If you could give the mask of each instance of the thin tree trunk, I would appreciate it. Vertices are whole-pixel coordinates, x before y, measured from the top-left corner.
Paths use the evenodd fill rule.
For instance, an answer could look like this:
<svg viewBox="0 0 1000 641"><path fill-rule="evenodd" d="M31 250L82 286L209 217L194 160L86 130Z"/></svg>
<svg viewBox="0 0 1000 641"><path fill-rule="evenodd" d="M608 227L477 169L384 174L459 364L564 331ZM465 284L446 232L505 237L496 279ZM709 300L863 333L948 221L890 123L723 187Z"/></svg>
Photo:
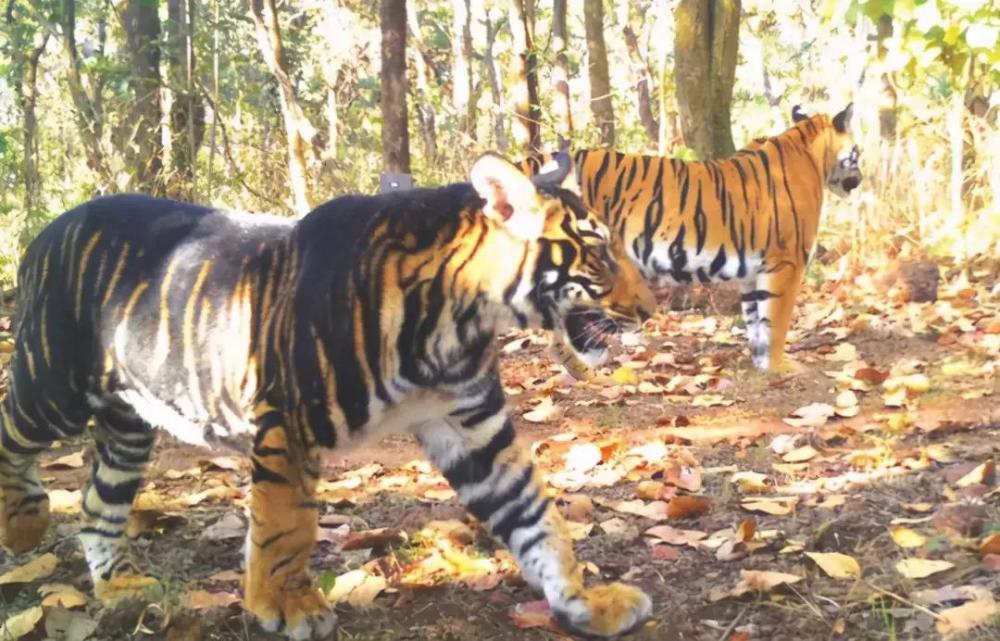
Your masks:
<svg viewBox="0 0 1000 641"><path fill-rule="evenodd" d="M603 0L585 0L584 6L585 14L585 27L589 62L590 104L595 124L599 130L601 144L612 147L615 142L615 126L606 49L603 30Z"/></svg>
<svg viewBox="0 0 1000 641"><path fill-rule="evenodd" d="M896 134L896 117L897 95L891 75L886 71L884 66L888 52L886 41L893 36L893 24L891 15L883 14L877 22L877 53L881 68L880 73L881 89L879 99L879 128L882 139L890 141L894 139Z"/></svg>
<svg viewBox="0 0 1000 641"><path fill-rule="evenodd" d="M472 100L473 83L470 65L472 55L471 10L471 0L452 0L453 16L451 33L452 43L452 104L460 119L460 129L475 137L475 105Z"/></svg>
<svg viewBox="0 0 1000 641"><path fill-rule="evenodd" d="M567 24L567 0L554 0L552 24L553 28L553 48L555 52L555 65L552 71L553 84L557 94L555 109L556 130L560 137L568 139L572 136L573 130L572 111L569 88L569 66L567 48L569 38Z"/></svg>
<svg viewBox="0 0 1000 641"><path fill-rule="evenodd" d="M167 43L167 53L169 86L173 96L170 117L171 149L171 173L167 188L168 194L177 198L195 200L196 192L196 154L204 135L204 106L194 88L195 59L193 45L195 14L194 0L168 0Z"/></svg>
<svg viewBox="0 0 1000 641"><path fill-rule="evenodd" d="M287 142L289 177L295 209L300 215L310 211L308 172L309 158L317 158L321 144L318 131L309 120L299 104L292 79L288 73L275 0L251 0L251 7L259 47L266 63L279 85L279 96Z"/></svg>
<svg viewBox="0 0 1000 641"><path fill-rule="evenodd" d="M494 48L497 34L500 28L500 23L494 19L492 12L487 12L486 21L486 45L483 57L483 63L489 83L494 105L493 123L495 144L500 153L506 153L509 145L506 132L504 115L506 111L504 101L504 95L499 83L499 73L494 52Z"/></svg>
<svg viewBox="0 0 1000 641"><path fill-rule="evenodd" d="M409 34L412 38L412 45L409 49L415 65L415 92L414 100L421 129L421 136L423 143L423 153L425 166L432 167L436 165L438 157L436 116L434 106L430 101L431 93L429 81L430 73L423 49L422 39L414 1L407 0L407 18Z"/></svg>
<svg viewBox="0 0 1000 641"><path fill-rule="evenodd" d="M209 194L213 193L214 183L214 163L216 152L216 136L220 115L218 111L219 91L219 32L218 28L219 20L219 0L213 0L212 47L212 121L209 139L208 184L207 190Z"/></svg>
<svg viewBox="0 0 1000 641"><path fill-rule="evenodd" d="M46 47L49 36L45 33L41 38L40 43L33 47L25 60L21 84L20 99L23 116L24 128L23 139L24 143L23 175L25 190L24 199L25 221L25 231L29 233L34 230L35 219L40 208L42 184L38 160L37 120L36 107L38 94L37 89L37 73L40 59Z"/></svg>
<svg viewBox="0 0 1000 641"><path fill-rule="evenodd" d="M131 63L129 82L134 98L123 144L128 165L135 170L134 187L153 194L160 194L163 188L162 179L163 155L160 124L162 115L160 90L161 82L159 70L160 54L160 23L156 4L145 0L129 0L123 16Z"/></svg>
<svg viewBox="0 0 1000 641"><path fill-rule="evenodd" d="M681 0L675 11L675 73L681 124L686 144L693 149L702 160L727 156L735 152L735 147L732 139L730 110L738 46L738 35L741 0Z"/></svg>
<svg viewBox="0 0 1000 641"><path fill-rule="evenodd" d="M515 143L526 156L541 150L540 122L540 108L538 102L537 57L534 51L533 37L534 27L534 0L510 0L510 26L513 39L513 48L516 55L516 79L513 92L515 112L515 118L513 131Z"/></svg>
<svg viewBox="0 0 1000 641"><path fill-rule="evenodd" d="M406 74L406 35L407 25L405 0L381 0L381 52L382 60L381 79L382 143L384 171L388 173L410 173L410 162L407 105L408 84Z"/></svg>
<svg viewBox="0 0 1000 641"><path fill-rule="evenodd" d="M640 120L651 143L657 142L659 134L659 124L652 110L652 93L653 83L652 74L646 61L641 53L637 36L628 22L624 22L623 33L632 64L634 82L638 103L638 108Z"/></svg>
<svg viewBox="0 0 1000 641"><path fill-rule="evenodd" d="M91 98L84 85L75 39L75 0L63 0L60 10L62 50L68 67L67 79L81 138L87 157L87 165L100 181L110 182L110 174L101 142L103 134L103 115L98 107L98 94Z"/></svg>

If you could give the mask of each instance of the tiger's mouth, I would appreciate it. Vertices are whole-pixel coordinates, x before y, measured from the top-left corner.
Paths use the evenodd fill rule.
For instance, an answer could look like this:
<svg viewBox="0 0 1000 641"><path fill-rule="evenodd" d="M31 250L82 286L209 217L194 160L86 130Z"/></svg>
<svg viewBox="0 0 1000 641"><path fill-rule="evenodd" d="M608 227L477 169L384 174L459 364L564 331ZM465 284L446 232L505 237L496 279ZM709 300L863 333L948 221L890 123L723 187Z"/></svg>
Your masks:
<svg viewBox="0 0 1000 641"><path fill-rule="evenodd" d="M611 339L619 334L622 330L621 324L606 314L604 310L597 308L575 307L568 312L564 318L564 326L567 341L574 351L591 366L598 365L605 357L609 348Z"/></svg>

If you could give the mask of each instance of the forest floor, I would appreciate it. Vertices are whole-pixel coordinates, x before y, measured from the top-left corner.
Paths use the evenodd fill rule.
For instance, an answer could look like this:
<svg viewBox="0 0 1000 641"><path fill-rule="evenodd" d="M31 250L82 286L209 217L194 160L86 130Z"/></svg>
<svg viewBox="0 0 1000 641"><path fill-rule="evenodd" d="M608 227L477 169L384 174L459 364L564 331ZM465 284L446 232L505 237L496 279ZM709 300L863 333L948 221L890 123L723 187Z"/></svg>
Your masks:
<svg viewBox="0 0 1000 641"><path fill-rule="evenodd" d="M714 314L664 312L646 324L641 334L625 336L602 385L572 381L552 362L542 335L522 334L504 337L503 374L522 440L530 447L571 524L577 552L587 568L587 581L622 580L646 589L654 601L654 618L631 638L638 640L745 641L750 640L1000 638L1000 494L993 469L1000 449L1000 291L994 270L950 275L933 303L901 303L899 289L858 272L804 291L789 349L804 371L790 375L765 374L750 369L738 318ZM326 462L320 494L325 506L313 565L339 614L342 641L564 639L543 603L524 585L508 553L469 518L441 477L427 466L413 440L400 437L347 453L334 452ZM237 457L192 448L163 437L130 525L139 562L163 580L164 594L152 603L105 610L93 599L82 553L72 536L79 526L78 491L90 468L84 442L62 443L44 456L43 471L57 515L40 551L18 558L0 555L0 613L40 617L28 639L59 638L206 640L275 639L242 615L239 598L249 467ZM41 558L39 553L53 553L58 562L5 583L3 573Z"/></svg>

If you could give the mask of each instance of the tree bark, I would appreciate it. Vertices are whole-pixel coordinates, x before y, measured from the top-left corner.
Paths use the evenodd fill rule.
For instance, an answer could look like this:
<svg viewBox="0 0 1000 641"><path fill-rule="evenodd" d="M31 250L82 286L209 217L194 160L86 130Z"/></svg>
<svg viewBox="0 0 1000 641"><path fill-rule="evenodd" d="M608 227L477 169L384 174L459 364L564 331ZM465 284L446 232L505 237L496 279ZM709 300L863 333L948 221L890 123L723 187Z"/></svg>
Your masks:
<svg viewBox="0 0 1000 641"><path fill-rule="evenodd" d="M589 63L588 67L590 86L590 104L594 122L600 133L600 143L607 146L613 146L615 141L615 121L614 117L606 49L603 30L603 0L585 0L584 6L585 14L585 26Z"/></svg>
<svg viewBox="0 0 1000 641"><path fill-rule="evenodd" d="M381 26L381 55L382 59L381 78L382 143L384 171L388 173L410 173L410 162L407 105L408 83L406 73L406 35L407 25L405 0L381 0L380 20Z"/></svg>
<svg viewBox="0 0 1000 641"><path fill-rule="evenodd" d="M91 98L84 85L75 39L75 0L63 0L60 9L60 19L62 50L68 67L67 81L73 103L80 135L87 157L87 165L100 181L109 181L110 175L101 141L103 134L103 115L99 107L99 94L95 92L95 96Z"/></svg>
<svg viewBox="0 0 1000 641"><path fill-rule="evenodd" d="M534 0L510 0L510 26L513 39L513 49L516 55L516 79L513 92L515 115L513 131L515 143L525 156L541 151L540 120L540 110L538 98L537 56L534 51L533 37L534 27Z"/></svg>
<svg viewBox="0 0 1000 641"><path fill-rule="evenodd" d="M135 169L133 187L154 194L161 194L163 189L162 175L163 153L161 138L161 80L159 71L160 55L160 22L156 3L145 0L129 0L123 16L125 33L130 56L130 72L129 83L134 96L132 109L127 120L126 136L122 142L127 165Z"/></svg>
<svg viewBox="0 0 1000 641"><path fill-rule="evenodd" d="M896 119L897 95L891 75L885 70L884 65L888 51L885 41L893 36L893 24L891 15L883 14L877 22L877 55L881 66L880 73L881 89L879 99L879 127L881 138L890 141L895 139L896 131Z"/></svg>
<svg viewBox="0 0 1000 641"><path fill-rule="evenodd" d="M727 156L735 152L735 147L732 139L730 111L738 46L738 35L741 0L681 0L675 11L675 73L681 124L685 142L703 160Z"/></svg>
<svg viewBox="0 0 1000 641"><path fill-rule="evenodd" d="M204 136L204 106L194 86L195 55L194 50L195 10L194 0L168 0L167 41L167 63L169 88L173 97L171 105L170 122L171 145L170 154L172 171L167 182L167 193L172 197L189 200L196 200L196 163L197 151Z"/></svg>
<svg viewBox="0 0 1000 641"><path fill-rule="evenodd" d="M569 139L573 132L572 112L569 88L569 64L567 50L569 35L567 24L567 0L554 0L552 21L553 29L553 49L555 53L555 65L552 71L553 84L557 95L555 102L556 131L561 137Z"/></svg>
<svg viewBox="0 0 1000 641"><path fill-rule="evenodd" d="M483 63L489 83L494 105L493 120L493 125L496 149L501 153L506 153L508 149L508 144L504 116L505 112L504 95L499 83L499 73L495 56L494 49L497 34L501 26L494 18L492 12L488 11L486 18L486 45L483 56Z"/></svg>
<svg viewBox="0 0 1000 641"><path fill-rule="evenodd" d="M654 85L651 71L640 50L638 38L630 24L626 22L623 28L623 33L633 68L634 85L638 102L638 108L640 120L651 143L655 143L659 137L659 124L652 111L652 89Z"/></svg>
<svg viewBox="0 0 1000 641"><path fill-rule="evenodd" d="M279 85L279 98L287 140L289 177L295 210L302 215L310 210L308 170L309 158L317 159L322 145L319 133L306 116L299 103L292 80L287 70L282 39L275 0L251 0L251 8L259 47L266 63Z"/></svg>
<svg viewBox="0 0 1000 641"><path fill-rule="evenodd" d="M453 16L451 33L452 45L452 104L460 119L460 129L475 137L475 104L472 99L473 89L473 82L470 66L472 55L471 12L471 0L452 0Z"/></svg>
<svg viewBox="0 0 1000 641"><path fill-rule="evenodd" d="M431 94L429 81L430 71L425 57L419 24L414 0L407 0L407 19L409 31L413 44L410 48L415 67L415 85L416 91L414 99L421 130L421 136L423 143L423 154L425 166L431 167L436 166L438 158L436 116L434 107L430 100Z"/></svg>

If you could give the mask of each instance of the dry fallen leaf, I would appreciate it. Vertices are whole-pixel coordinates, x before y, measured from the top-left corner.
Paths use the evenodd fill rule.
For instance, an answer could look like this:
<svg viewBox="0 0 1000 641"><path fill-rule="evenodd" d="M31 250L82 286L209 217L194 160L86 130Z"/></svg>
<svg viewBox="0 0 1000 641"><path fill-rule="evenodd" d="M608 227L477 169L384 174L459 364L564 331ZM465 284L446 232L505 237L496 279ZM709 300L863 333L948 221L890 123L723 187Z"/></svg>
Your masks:
<svg viewBox="0 0 1000 641"><path fill-rule="evenodd" d="M689 492L699 492L702 487L702 474L698 468L676 463L672 463L664 469L663 481Z"/></svg>
<svg viewBox="0 0 1000 641"><path fill-rule="evenodd" d="M994 533L984 538L979 547L980 554L984 556L990 554L1000 554L1000 533Z"/></svg>
<svg viewBox="0 0 1000 641"><path fill-rule="evenodd" d="M87 597L73 586L68 584L54 583L40 585L38 591L39 595L43 597L41 605L46 608L53 607L61 607L70 610L79 607L81 607L87 603Z"/></svg>
<svg viewBox="0 0 1000 641"><path fill-rule="evenodd" d="M584 523L589 521L594 509L594 505L592 500L589 496L582 494L567 494L560 498L559 502L565 516L569 520Z"/></svg>
<svg viewBox="0 0 1000 641"><path fill-rule="evenodd" d="M622 535L629 531L629 527L627 522L619 517L613 517L613 518L603 521L599 524L602 531L609 535Z"/></svg>
<svg viewBox="0 0 1000 641"><path fill-rule="evenodd" d="M207 469L216 469L224 471L239 471L247 460L238 456L218 456L200 462L205 464Z"/></svg>
<svg viewBox="0 0 1000 641"><path fill-rule="evenodd" d="M531 410L524 413L522 417L524 420L535 423L540 423L553 420L557 417L560 410L555 404L551 396L546 396Z"/></svg>
<svg viewBox="0 0 1000 641"><path fill-rule="evenodd" d="M236 594L228 592L210 592L203 590L195 590L187 592L183 595L182 600L185 606L193 610L220 608L226 608L241 601L240 597Z"/></svg>
<svg viewBox="0 0 1000 641"><path fill-rule="evenodd" d="M729 597L738 597L748 592L755 591L769 591L781 585L790 585L801 581L802 577L791 574L773 571L740 570L740 580L735 587L730 590L716 588L710 591L709 596L710 601L717 601Z"/></svg>
<svg viewBox="0 0 1000 641"><path fill-rule="evenodd" d="M940 572L948 570L954 567L954 564L947 561L925 559L913 558L900 560L894 566L900 574L907 578L916 579L924 578Z"/></svg>
<svg viewBox="0 0 1000 641"><path fill-rule="evenodd" d="M745 510L765 513L778 516L784 516L792 513L798 501L798 497L782 497L773 499L755 498L744 499L740 506Z"/></svg>
<svg viewBox="0 0 1000 641"><path fill-rule="evenodd" d="M701 531L680 529L665 525L657 525L646 530L642 535L673 545L693 545L707 536L707 533Z"/></svg>
<svg viewBox="0 0 1000 641"><path fill-rule="evenodd" d="M806 445L786 453L782 458L782 460L788 463L799 463L807 461L817 456L818 452L810 445Z"/></svg>
<svg viewBox="0 0 1000 641"><path fill-rule="evenodd" d="M639 499L626 501L611 501L602 503L612 509L619 512L630 514L658 521L666 520L668 512L668 504L663 501L654 501L647 503Z"/></svg>
<svg viewBox="0 0 1000 641"><path fill-rule="evenodd" d="M48 638L63 641L83 641L91 637L98 626L98 622L90 618L87 614L58 607L47 608L45 619L45 631Z"/></svg>
<svg viewBox="0 0 1000 641"><path fill-rule="evenodd" d="M711 504L707 498L681 495L673 498L669 503L667 509L667 516L672 519L688 518L701 515L709 511Z"/></svg>
<svg viewBox="0 0 1000 641"><path fill-rule="evenodd" d="M44 469L77 469L83 467L84 463L84 456L82 450L55 459L47 463L41 464Z"/></svg>
<svg viewBox="0 0 1000 641"><path fill-rule="evenodd" d="M936 624L937 631L942 634L967 631L984 624L992 618L1000 614L1000 605L993 598L970 601L960 606L943 610L939 612L940 617Z"/></svg>
<svg viewBox="0 0 1000 641"><path fill-rule="evenodd" d="M955 485L960 488L978 484L984 484L988 485L992 483L995 469L995 465L992 459L990 459L977 466L971 471L956 481Z"/></svg>
<svg viewBox="0 0 1000 641"><path fill-rule="evenodd" d="M80 490L53 489L48 492L50 503L50 512L58 514L75 514L79 513L82 499L82 494Z"/></svg>
<svg viewBox="0 0 1000 641"><path fill-rule="evenodd" d="M600 447L593 443L583 443L581 444L574 444L568 451L565 456L565 465L567 470L584 473L589 471L602 462L602 452Z"/></svg>
<svg viewBox="0 0 1000 641"><path fill-rule="evenodd" d="M545 628L558 633L563 632L556 622L550 610L548 602L544 600L535 601L516 604L511 611L511 617L512 621L516 627L524 629L539 628Z"/></svg>
<svg viewBox="0 0 1000 641"><path fill-rule="evenodd" d="M639 377L637 371L631 367L621 366L612 372L611 377L613 382L619 385L639 385Z"/></svg>
<svg viewBox="0 0 1000 641"><path fill-rule="evenodd" d="M903 548L915 548L923 546L927 540L923 535L903 525L899 525L890 530L891 537L896 544Z"/></svg>
<svg viewBox="0 0 1000 641"><path fill-rule="evenodd" d="M355 607L369 607L375 599L388 585L385 577L368 574L364 569L356 569L337 576L333 588L327 596L328 600L332 603L346 602Z"/></svg>
<svg viewBox="0 0 1000 641"><path fill-rule="evenodd" d="M852 557L844 554L833 552L828 553L812 552L804 553L811 559L829 576L836 579L852 579L860 576L860 567L857 561Z"/></svg>
<svg viewBox="0 0 1000 641"><path fill-rule="evenodd" d="M348 551L389 546L404 543L409 539L405 531L393 528L376 528L378 529L365 530L351 533L341 547L342 551Z"/></svg>
<svg viewBox="0 0 1000 641"><path fill-rule="evenodd" d="M30 561L26 564L0 575L0 585L29 583L47 577L53 573L58 564L58 559L54 553L47 553Z"/></svg>
<svg viewBox="0 0 1000 641"><path fill-rule="evenodd" d="M32 632L44 615L42 606L34 606L9 617L0 626L0 640L5 641L16 641Z"/></svg>
<svg viewBox="0 0 1000 641"><path fill-rule="evenodd" d="M819 427L825 424L830 417L835 413L834 407L826 403L812 403L812 404L799 408L786 417L782 419L785 423L794 427Z"/></svg>
<svg viewBox="0 0 1000 641"><path fill-rule="evenodd" d="M769 487L767 484L767 475L761 473L749 471L742 471L734 474L730 477L731 482L737 483L742 491L748 493L758 493L768 491Z"/></svg>
<svg viewBox="0 0 1000 641"><path fill-rule="evenodd" d="M240 516L234 512L229 512L213 524L202 531L201 537L208 540L224 540L240 538L244 537L246 533L246 526Z"/></svg>

